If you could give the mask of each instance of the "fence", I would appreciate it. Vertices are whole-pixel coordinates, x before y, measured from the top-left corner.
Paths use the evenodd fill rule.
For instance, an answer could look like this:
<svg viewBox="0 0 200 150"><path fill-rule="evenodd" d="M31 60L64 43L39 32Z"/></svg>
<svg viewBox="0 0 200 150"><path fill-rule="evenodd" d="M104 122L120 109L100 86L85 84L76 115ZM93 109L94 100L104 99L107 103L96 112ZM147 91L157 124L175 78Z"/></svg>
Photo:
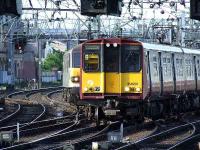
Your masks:
<svg viewBox="0 0 200 150"><path fill-rule="evenodd" d="M42 82L55 82L59 80L61 80L61 78L62 72L60 71L56 71L58 72L42 72Z"/></svg>
<svg viewBox="0 0 200 150"><path fill-rule="evenodd" d="M11 82L11 76L7 74L7 71L0 71L0 84L12 83Z"/></svg>

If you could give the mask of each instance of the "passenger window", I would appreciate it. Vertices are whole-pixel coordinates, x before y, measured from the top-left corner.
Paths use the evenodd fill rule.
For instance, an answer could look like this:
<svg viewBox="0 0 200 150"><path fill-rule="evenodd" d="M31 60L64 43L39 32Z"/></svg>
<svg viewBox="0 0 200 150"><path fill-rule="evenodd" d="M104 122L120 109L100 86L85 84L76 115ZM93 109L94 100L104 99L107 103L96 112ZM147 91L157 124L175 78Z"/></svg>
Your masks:
<svg viewBox="0 0 200 150"><path fill-rule="evenodd" d="M177 58L176 61L176 72L177 76L183 76L183 60L179 58Z"/></svg>
<svg viewBox="0 0 200 150"><path fill-rule="evenodd" d="M155 57L153 57L153 62L157 62L157 58Z"/></svg>
<svg viewBox="0 0 200 150"><path fill-rule="evenodd" d="M154 69L153 74L154 76L158 76L158 64L157 57L153 57L153 67Z"/></svg>
<svg viewBox="0 0 200 150"><path fill-rule="evenodd" d="M172 70L170 69L172 69L171 64L171 59L169 58L164 57L163 60L163 75L165 76L169 76L169 78L172 74Z"/></svg>
<svg viewBox="0 0 200 150"><path fill-rule="evenodd" d="M158 67L157 63L155 63L153 64L154 72L154 76L158 76Z"/></svg>
<svg viewBox="0 0 200 150"><path fill-rule="evenodd" d="M190 77L192 76L192 61L190 59L186 59L188 60L185 60L186 74L189 78Z"/></svg>
<svg viewBox="0 0 200 150"><path fill-rule="evenodd" d="M88 53L84 55L84 69L87 71L98 71L99 69L99 54L93 53Z"/></svg>
<svg viewBox="0 0 200 150"><path fill-rule="evenodd" d="M166 63L166 58L164 56L163 60L163 63Z"/></svg>

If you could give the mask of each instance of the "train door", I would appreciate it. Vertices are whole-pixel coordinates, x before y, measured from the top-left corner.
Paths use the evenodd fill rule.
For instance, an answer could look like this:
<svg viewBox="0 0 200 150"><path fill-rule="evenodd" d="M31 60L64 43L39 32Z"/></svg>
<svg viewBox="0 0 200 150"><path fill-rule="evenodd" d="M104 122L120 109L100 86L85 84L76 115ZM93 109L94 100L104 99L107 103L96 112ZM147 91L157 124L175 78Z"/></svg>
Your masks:
<svg viewBox="0 0 200 150"><path fill-rule="evenodd" d="M197 79L197 90L199 93L200 89L200 58L198 55L196 58L196 65Z"/></svg>
<svg viewBox="0 0 200 150"><path fill-rule="evenodd" d="M185 85L185 74L184 70L185 72L184 65L184 55L182 54L176 54L174 58L175 63L176 79L176 91L177 93L181 93L186 88Z"/></svg>
<svg viewBox="0 0 200 150"><path fill-rule="evenodd" d="M110 44L106 44L104 47L104 62L105 80L105 93L108 94L114 95L120 93L120 46L118 45Z"/></svg>
<svg viewBox="0 0 200 150"><path fill-rule="evenodd" d="M172 66L172 55L169 53L167 53L163 52L162 55L161 60L162 64L163 78L163 92L167 94L172 92L172 90L174 87L173 79Z"/></svg>
<svg viewBox="0 0 200 150"><path fill-rule="evenodd" d="M152 52L154 51L150 52L150 66L151 70L150 71L151 75L152 91L152 95L156 95L160 94L161 89L160 78L159 63L159 56L158 52Z"/></svg>

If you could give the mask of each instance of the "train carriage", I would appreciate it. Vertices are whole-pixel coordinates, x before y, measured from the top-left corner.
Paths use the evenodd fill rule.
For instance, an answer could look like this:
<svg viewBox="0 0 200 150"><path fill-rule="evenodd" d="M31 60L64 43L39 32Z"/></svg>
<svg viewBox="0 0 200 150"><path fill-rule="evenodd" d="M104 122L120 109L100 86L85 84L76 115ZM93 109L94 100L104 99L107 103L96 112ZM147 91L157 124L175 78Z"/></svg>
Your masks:
<svg viewBox="0 0 200 150"><path fill-rule="evenodd" d="M144 114L152 116L157 116L157 114L164 114L185 111L195 107L199 107L199 97L198 93L200 89L200 51L166 45L145 43L133 40L120 38L109 38L107 39L99 39L87 41L79 46L80 58L80 90L78 94L80 96L80 100L88 103L96 108L96 116L100 113L102 117L112 118L122 116L128 116L133 118L143 117Z"/></svg>
<svg viewBox="0 0 200 150"><path fill-rule="evenodd" d="M75 102L79 100L79 89L80 83L79 85L80 79L80 51L81 45L78 45L78 46L66 52L63 57L63 86L65 87L63 97L64 97L66 101L75 103Z"/></svg>

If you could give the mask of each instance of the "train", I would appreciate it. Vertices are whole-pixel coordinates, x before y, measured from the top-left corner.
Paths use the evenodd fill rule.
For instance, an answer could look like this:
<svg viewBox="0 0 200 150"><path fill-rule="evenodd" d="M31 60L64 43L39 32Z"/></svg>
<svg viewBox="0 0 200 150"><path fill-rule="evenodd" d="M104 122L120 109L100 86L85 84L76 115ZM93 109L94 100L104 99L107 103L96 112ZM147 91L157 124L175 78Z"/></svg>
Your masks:
<svg viewBox="0 0 200 150"><path fill-rule="evenodd" d="M79 102L88 107L89 115L93 117L98 121L103 120L121 119L142 120L146 117L155 118L173 115L199 108L200 106L199 94L200 90L200 51L196 49L191 49L175 46L160 44L156 44L146 43L131 39L121 38L103 38L99 39L89 40L66 52L64 56L63 86L65 87L64 93L64 97L68 102L77 103Z"/></svg>

